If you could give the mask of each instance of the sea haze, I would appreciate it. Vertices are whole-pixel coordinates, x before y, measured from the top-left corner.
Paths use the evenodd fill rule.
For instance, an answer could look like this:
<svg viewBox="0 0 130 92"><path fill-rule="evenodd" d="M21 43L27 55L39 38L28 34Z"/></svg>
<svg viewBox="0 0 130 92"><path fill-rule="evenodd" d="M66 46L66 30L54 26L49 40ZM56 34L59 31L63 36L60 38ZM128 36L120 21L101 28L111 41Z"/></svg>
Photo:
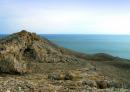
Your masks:
<svg viewBox="0 0 130 92"><path fill-rule="evenodd" d="M80 52L92 54L97 53L106 53L123 58L130 59L130 35L72 35L68 34L70 35L65 34L67 35L52 34L54 35L50 34L43 34L39 36L44 37L61 46L66 48L74 50ZM0 35L0 38L2 38L8 35Z"/></svg>
<svg viewBox="0 0 130 92"><path fill-rule="evenodd" d="M122 57L123 58L130 59L130 35L60 35L54 34L56 35L45 34L47 35L43 34L45 35L40 35L43 36L57 44L64 47L80 52L93 54L96 53L106 53L110 54L114 56Z"/></svg>

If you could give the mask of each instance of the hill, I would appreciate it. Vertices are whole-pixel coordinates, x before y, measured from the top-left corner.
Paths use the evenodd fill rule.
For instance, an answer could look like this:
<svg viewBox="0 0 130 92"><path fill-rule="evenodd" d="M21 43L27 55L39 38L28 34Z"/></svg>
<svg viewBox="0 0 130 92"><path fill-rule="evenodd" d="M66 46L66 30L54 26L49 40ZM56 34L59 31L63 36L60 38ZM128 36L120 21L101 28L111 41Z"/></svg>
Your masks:
<svg viewBox="0 0 130 92"><path fill-rule="evenodd" d="M114 57L110 55L104 53L100 53L92 55L81 53L80 53L57 46L57 45L45 38L42 38L34 33L27 32L26 30L22 30L21 32L15 33L6 37L2 39L0 39L0 92L125 92L128 90L130 82L130 64L129 60L120 58L118 57Z"/></svg>

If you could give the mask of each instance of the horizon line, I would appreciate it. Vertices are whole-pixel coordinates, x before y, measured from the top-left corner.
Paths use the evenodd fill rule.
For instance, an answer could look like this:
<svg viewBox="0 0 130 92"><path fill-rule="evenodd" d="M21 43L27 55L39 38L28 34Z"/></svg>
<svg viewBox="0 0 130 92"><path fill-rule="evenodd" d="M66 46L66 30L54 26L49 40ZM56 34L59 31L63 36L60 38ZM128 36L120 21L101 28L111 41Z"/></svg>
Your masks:
<svg viewBox="0 0 130 92"><path fill-rule="evenodd" d="M130 34L82 34L84 33L78 34L73 33L75 34L70 33L72 34L68 33L70 34L66 33L61 33L63 34L59 33L56 34L55 32L55 34L51 33L52 34L48 33L40 33L32 32L30 33L35 33L39 35L130 35ZM0 33L0 35L9 35L14 33L6 34L7 33L4 34ZM18 32L13 32L16 33Z"/></svg>

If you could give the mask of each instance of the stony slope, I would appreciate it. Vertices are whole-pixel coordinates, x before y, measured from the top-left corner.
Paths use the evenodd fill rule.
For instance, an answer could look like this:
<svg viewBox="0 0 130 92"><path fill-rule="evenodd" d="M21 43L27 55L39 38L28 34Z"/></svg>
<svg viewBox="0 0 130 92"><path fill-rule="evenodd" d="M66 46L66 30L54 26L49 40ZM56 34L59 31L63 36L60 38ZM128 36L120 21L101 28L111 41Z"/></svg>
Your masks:
<svg viewBox="0 0 130 92"><path fill-rule="evenodd" d="M125 72L130 73L130 64L128 60L119 58L120 57L113 57L113 56L102 53L92 55L80 53L63 48L56 45L51 42L45 38L41 38L37 35L35 33L31 33L24 30L18 33L15 33L7 37L0 40L0 92L125 92L128 90L130 79L130 75ZM21 75L16 75L19 74Z"/></svg>
<svg viewBox="0 0 130 92"><path fill-rule="evenodd" d="M58 48L59 47L50 42L46 39L42 39L38 36L36 34L27 32L23 30L23 31L11 35L6 38L1 40L0 43L0 70L1 72L12 73L24 73L33 71L32 68L31 70L32 66L31 64L38 63L42 63L46 62L50 63L63 62L74 62L78 61L76 57L68 55L63 54L63 53L62 49ZM31 67L29 66L31 65Z"/></svg>

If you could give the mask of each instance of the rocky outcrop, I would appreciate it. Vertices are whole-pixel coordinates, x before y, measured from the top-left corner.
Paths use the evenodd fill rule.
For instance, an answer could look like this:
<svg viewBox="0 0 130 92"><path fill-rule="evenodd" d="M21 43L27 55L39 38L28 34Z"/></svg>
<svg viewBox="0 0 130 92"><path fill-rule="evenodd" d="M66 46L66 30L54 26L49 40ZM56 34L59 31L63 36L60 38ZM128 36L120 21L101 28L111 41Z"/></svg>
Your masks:
<svg viewBox="0 0 130 92"><path fill-rule="evenodd" d="M36 63L45 63L45 62L49 63L64 62L62 63L69 62L76 62L80 60L74 56L70 55L63 54L63 50L62 49L51 42L44 38L41 38L34 33L31 33L24 30L20 31L22 32L16 33L15 33L5 38L0 40L0 72L9 73L18 73L22 74L25 73L32 72L34 69L33 65L36 66Z"/></svg>
<svg viewBox="0 0 130 92"><path fill-rule="evenodd" d="M49 43L46 41L44 41L37 36L35 35L37 34L26 32L24 29L23 31L11 35L6 38L2 39L0 42L0 72L13 73L25 73L30 71L29 68L29 62L45 62L44 58L47 53L47 48L48 50L52 50L52 52L50 51L52 53L54 52L55 54L56 50L54 49L48 49L52 47L46 45Z"/></svg>

